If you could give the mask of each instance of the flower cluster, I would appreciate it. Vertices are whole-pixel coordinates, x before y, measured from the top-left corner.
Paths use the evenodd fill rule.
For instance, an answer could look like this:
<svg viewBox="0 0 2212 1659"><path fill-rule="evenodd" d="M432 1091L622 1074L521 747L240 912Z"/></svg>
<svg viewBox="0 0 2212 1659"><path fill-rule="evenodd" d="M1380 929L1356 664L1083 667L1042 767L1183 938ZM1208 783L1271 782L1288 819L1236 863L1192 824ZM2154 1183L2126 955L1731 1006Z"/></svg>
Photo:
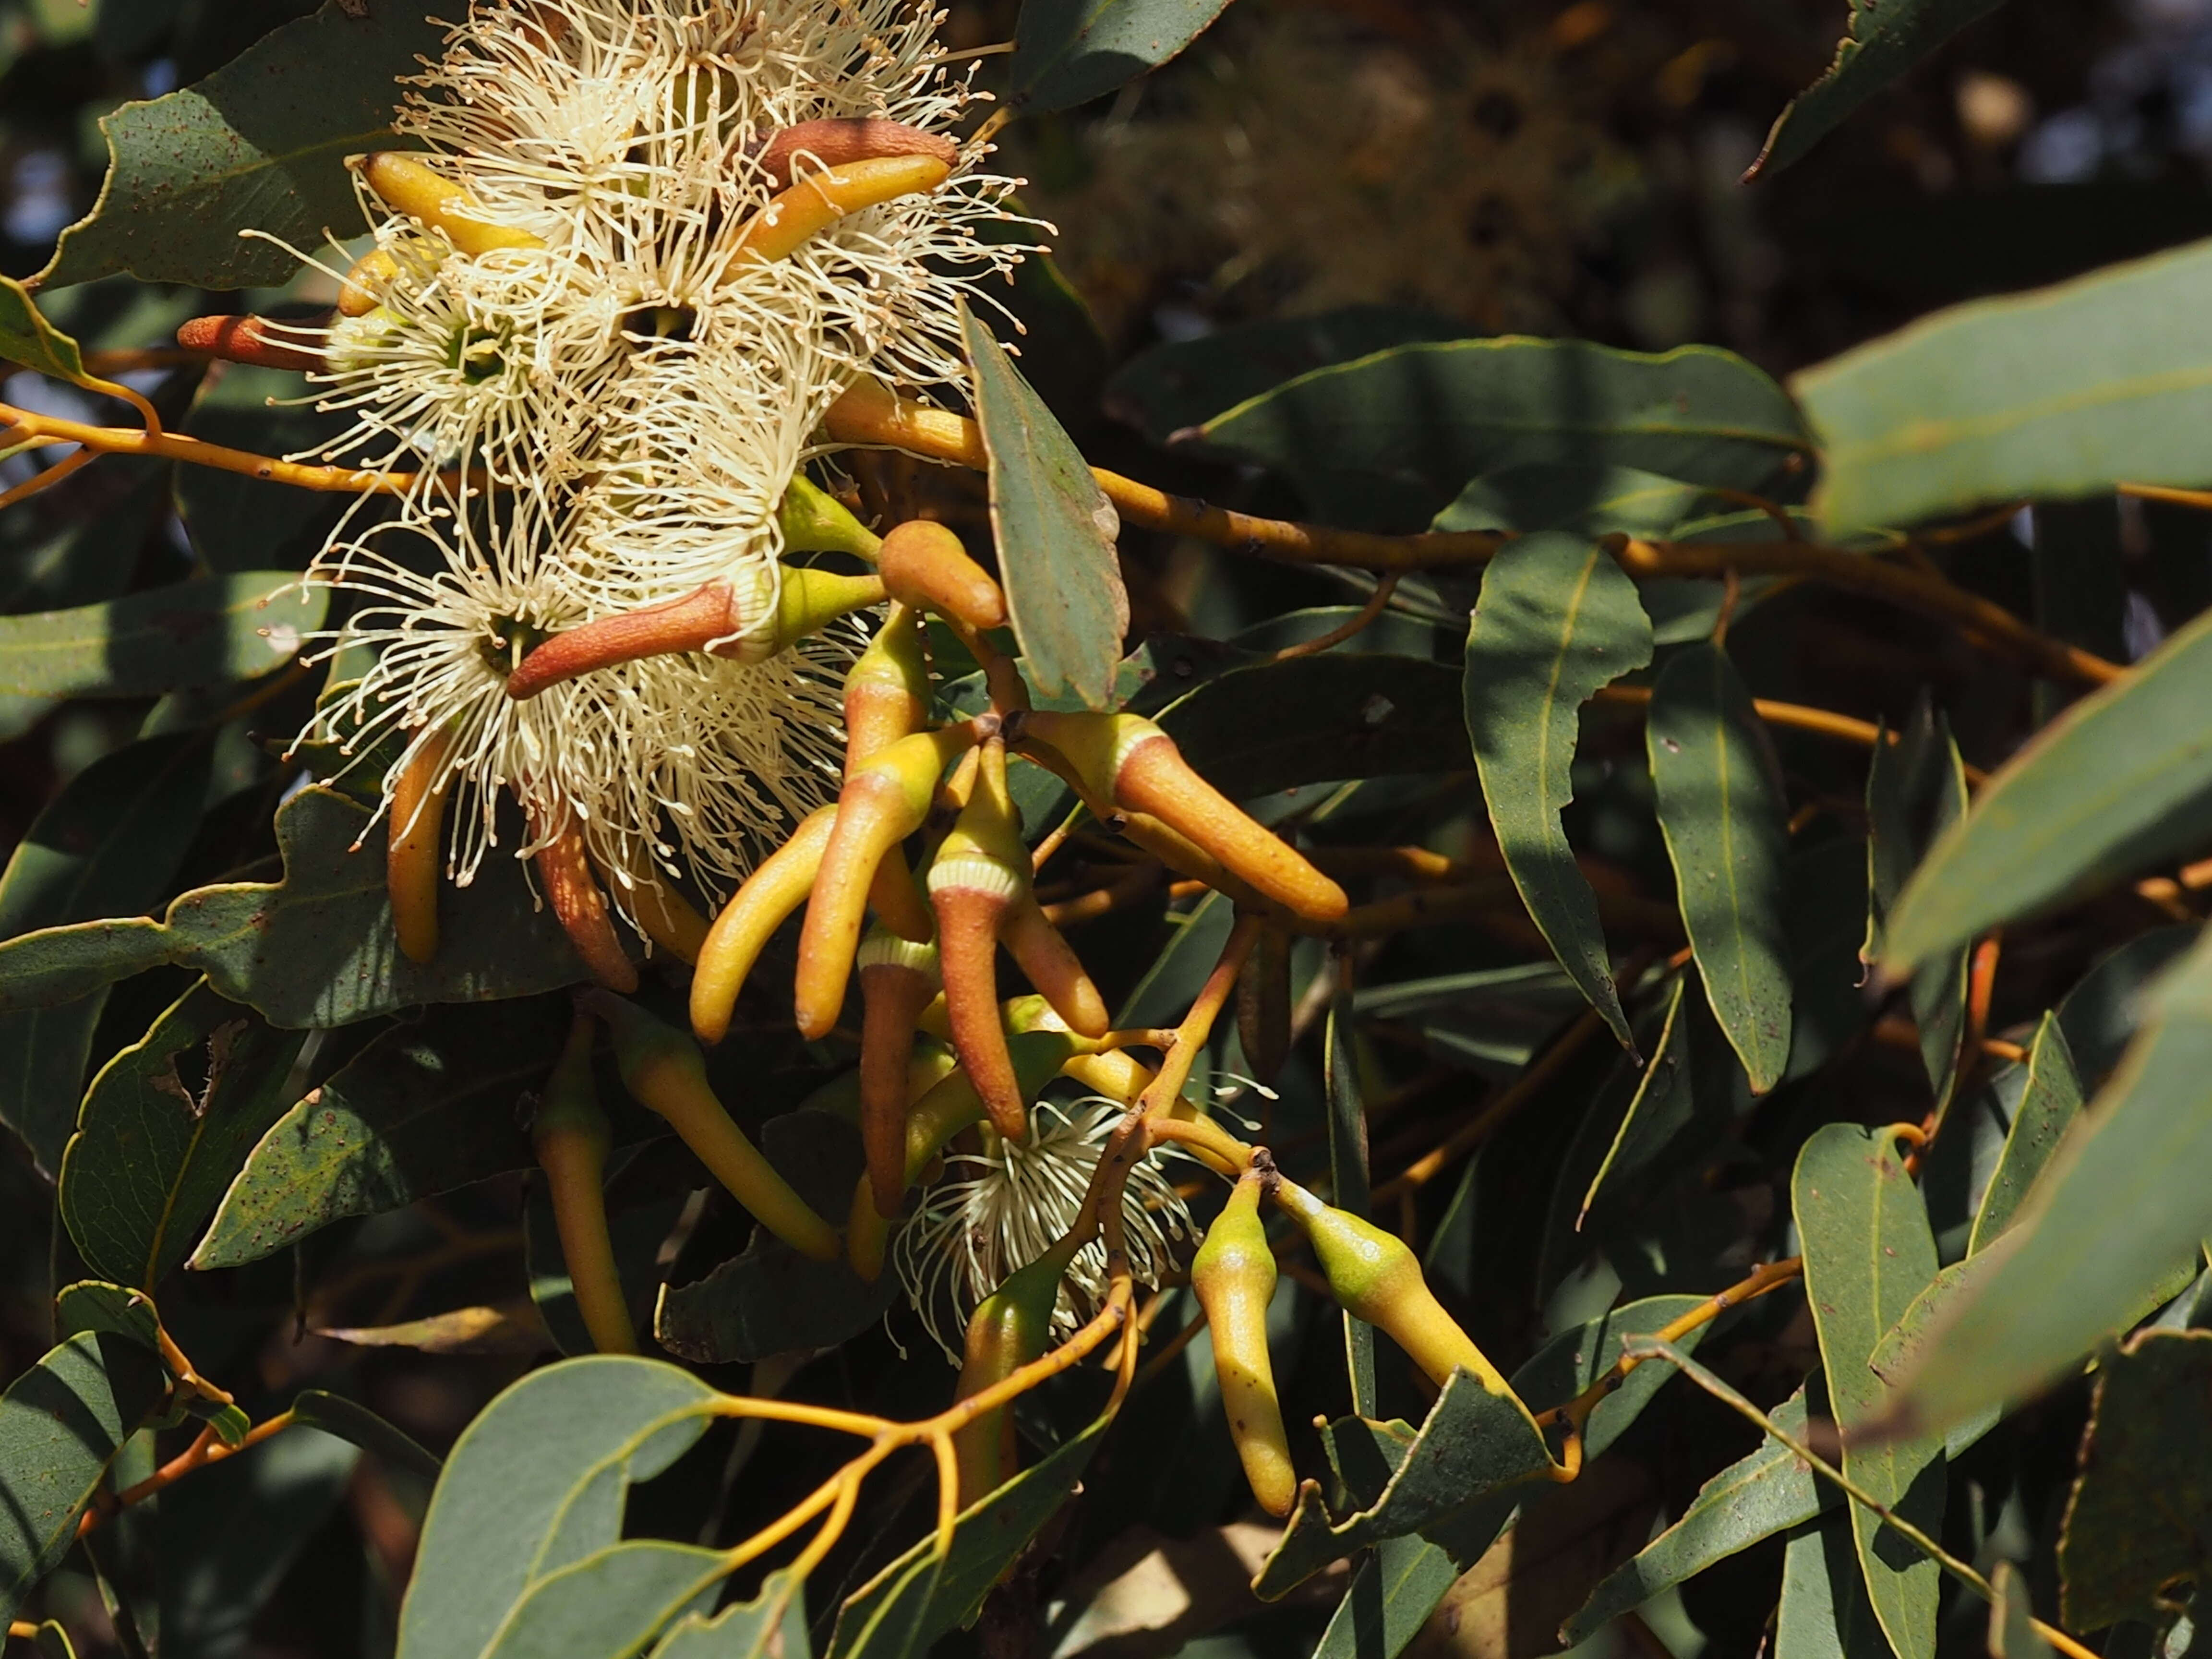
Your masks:
<svg viewBox="0 0 2212 1659"><path fill-rule="evenodd" d="M322 459L415 475L393 512L355 514L309 574L355 607L325 650L362 665L324 702L313 736L389 759L387 802L412 774L411 799L440 803L451 833L448 873L465 884L501 837L500 801L512 795L528 824L519 854L576 835L626 909L626 878L658 865L725 894L790 823L835 788L837 684L859 633L777 636L782 501L832 400L864 375L925 386L961 378L959 301L1024 251L978 239L1013 185L946 136L973 96L934 41L938 16L901 0L480 0L411 91L396 125L415 152L361 157L356 167L375 246L345 274L338 316L325 329L282 331L283 344L312 365L320 404L354 416ZM606 664L522 699L507 677L545 637L682 598L711 584L728 596L723 627L700 648Z"/></svg>

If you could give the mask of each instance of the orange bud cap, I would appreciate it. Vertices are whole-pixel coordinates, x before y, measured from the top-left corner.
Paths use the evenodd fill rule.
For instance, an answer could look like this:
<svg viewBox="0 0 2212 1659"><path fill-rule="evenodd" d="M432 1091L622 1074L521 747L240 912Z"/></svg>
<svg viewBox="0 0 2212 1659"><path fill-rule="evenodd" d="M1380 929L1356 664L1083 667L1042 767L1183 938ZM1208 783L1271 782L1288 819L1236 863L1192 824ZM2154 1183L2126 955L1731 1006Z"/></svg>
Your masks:
<svg viewBox="0 0 2212 1659"><path fill-rule="evenodd" d="M1072 947L1045 916L1033 897L1026 896L1011 907L1000 927L1000 936L1023 971L1075 1033L1093 1039L1103 1037L1110 1028L1110 1015L1102 996Z"/></svg>
<svg viewBox="0 0 2212 1659"><path fill-rule="evenodd" d="M792 184L793 166L803 156L819 167L835 167L857 161L907 155L933 156L949 169L958 161L958 148L950 138L896 121L874 118L832 118L805 121L778 131L763 146L757 160L763 173L776 191Z"/></svg>
<svg viewBox="0 0 2212 1659"><path fill-rule="evenodd" d="M240 364L311 373L326 367L321 354L287 341L273 331L283 326L258 317L209 316L190 319L177 329L176 338L179 347Z"/></svg>
<svg viewBox="0 0 2212 1659"><path fill-rule="evenodd" d="M941 523L916 520L897 526L885 538L878 553L878 568L889 594L907 605L934 611L977 629L1005 627L1008 616L1004 595L998 583L969 555L957 535Z"/></svg>
<svg viewBox="0 0 2212 1659"><path fill-rule="evenodd" d="M921 1011L938 993L937 950L878 932L862 942L856 963L864 1007L860 1073L860 1120L870 1189L877 1212L886 1218L896 1215L905 1188L906 1128L909 1096L909 1069Z"/></svg>
<svg viewBox="0 0 2212 1659"><path fill-rule="evenodd" d="M594 875L580 835L566 830L535 854L534 861L550 906L595 981L623 994L635 989L638 972L622 946L605 896Z"/></svg>

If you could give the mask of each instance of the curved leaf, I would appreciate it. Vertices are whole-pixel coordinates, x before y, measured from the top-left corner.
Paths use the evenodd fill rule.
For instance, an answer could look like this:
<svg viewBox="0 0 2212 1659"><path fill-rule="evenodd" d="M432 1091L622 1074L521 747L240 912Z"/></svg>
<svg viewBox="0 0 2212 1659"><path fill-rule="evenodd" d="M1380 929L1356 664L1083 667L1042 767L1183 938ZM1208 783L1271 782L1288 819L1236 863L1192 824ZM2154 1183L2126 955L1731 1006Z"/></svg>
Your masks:
<svg viewBox="0 0 2212 1659"><path fill-rule="evenodd" d="M65 381L81 384L87 379L78 342L55 327L40 313L23 284L10 277L0 276L0 358Z"/></svg>
<svg viewBox="0 0 2212 1659"><path fill-rule="evenodd" d="M48 697L137 697L256 678L284 665L325 617L328 595L321 590L301 590L293 572L254 570L191 580L70 610L0 617L0 692Z"/></svg>
<svg viewBox="0 0 2212 1659"><path fill-rule="evenodd" d="M2083 1098L2064 1032L2056 1014L2045 1013L2029 1047L2021 1093L1996 1169L1985 1189L1967 1243L1970 1256L1987 1248L2012 1225L2026 1198L2081 1110Z"/></svg>
<svg viewBox="0 0 2212 1659"><path fill-rule="evenodd" d="M612 1544L533 1583L483 1651L483 1659L631 1659L667 1624L711 1593L728 1571L725 1552L654 1540L637 1540Z"/></svg>
<svg viewBox="0 0 2212 1659"><path fill-rule="evenodd" d="M1879 960L1883 920L1935 840L1967 811L1968 794L1963 763L1946 720L1936 714L1925 694L1895 742L1876 742L1869 768L1866 797L1869 827L1869 922L1863 962ZM1911 977L1910 999L1923 1060L1939 1115L1948 1108L1959 1071L1959 1048L1966 1024L1968 970L1967 947L1962 944L1957 951L1926 962Z"/></svg>
<svg viewBox="0 0 2212 1659"><path fill-rule="evenodd" d="M1531 917L1570 975L1626 1048L1635 1047L1615 987L1594 893L1576 864L1559 815L1573 797L1571 769L1583 704L1600 688L1651 660L1651 629L1632 580L1603 548L1571 535L1540 532L1507 544L1485 571L1467 641L1465 716L1485 801L1502 855Z"/></svg>
<svg viewBox="0 0 2212 1659"><path fill-rule="evenodd" d="M1024 0L1016 27L1015 49L1010 68L1013 106L1033 111L1059 110L1098 97L1171 59L1220 15L1229 0Z"/></svg>

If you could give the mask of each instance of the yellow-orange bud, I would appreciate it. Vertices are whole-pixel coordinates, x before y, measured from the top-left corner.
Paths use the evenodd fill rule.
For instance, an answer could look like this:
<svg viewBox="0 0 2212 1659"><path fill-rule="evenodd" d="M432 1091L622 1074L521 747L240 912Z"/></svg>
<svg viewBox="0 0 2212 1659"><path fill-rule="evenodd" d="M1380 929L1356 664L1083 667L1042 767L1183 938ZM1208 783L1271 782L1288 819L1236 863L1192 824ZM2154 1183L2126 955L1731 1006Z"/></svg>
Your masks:
<svg viewBox="0 0 2212 1659"><path fill-rule="evenodd" d="M1257 1170L1242 1176L1220 1214L1209 1228L1190 1267L1192 1286L1206 1315L1221 1398L1235 1446L1256 1500L1266 1511L1279 1516L1291 1512L1297 1486L1277 1394L1267 1345L1267 1313L1277 1280L1277 1266L1257 1210L1264 1181Z"/></svg>
<svg viewBox="0 0 2212 1659"><path fill-rule="evenodd" d="M968 553L957 536L945 526L919 519L897 526L884 538L878 556L878 566L890 597L917 608L932 610L976 629L994 629L1006 625L1007 611L1004 595L996 581Z"/></svg>
<svg viewBox="0 0 2212 1659"><path fill-rule="evenodd" d="M609 903L594 875L582 837L573 830L565 830L535 853L534 862L547 902L596 982L625 994L635 988L639 979L613 923Z"/></svg>
<svg viewBox="0 0 2212 1659"><path fill-rule="evenodd" d="M1052 1317L1063 1278L1083 1242L1070 1235L1055 1243L1035 1260L1009 1275L976 1310L966 1328L963 1362L956 1389L956 1401L969 1399L1012 1376L1023 1366L1042 1358L1049 1345ZM1013 1418L1010 1403L984 1408L954 1433L960 1507L968 1509L1012 1479L1018 1471Z"/></svg>
<svg viewBox="0 0 2212 1659"><path fill-rule="evenodd" d="M909 194L934 190L950 176L950 166L937 155L917 154L855 161L806 175L776 196L739 231L733 252L733 266L783 259L841 217Z"/></svg>
<svg viewBox="0 0 2212 1659"><path fill-rule="evenodd" d="M718 1043L726 1034L736 1001L750 970L776 928L807 899L834 829L836 808L825 805L801 822L782 847L759 865L710 926L697 957L689 998L693 1033L704 1043Z"/></svg>
<svg viewBox="0 0 2212 1659"><path fill-rule="evenodd" d="M388 810L387 888L398 940L404 955L418 964L428 963L435 956L439 935L438 915L441 865L442 818L447 791L432 786L451 749L451 733L441 731L424 739L394 781Z"/></svg>
<svg viewBox="0 0 2212 1659"><path fill-rule="evenodd" d="M597 1351L635 1354L638 1350L634 1325L624 1297L608 1228L604 1194L604 1170L611 1139L608 1121L599 1105L592 1079L591 1055L594 1028L589 1018L579 1016L544 1090L532 1127L533 1147L546 1181L557 1232L580 1316Z"/></svg>
<svg viewBox="0 0 2212 1659"><path fill-rule="evenodd" d="M502 249L544 249L544 241L529 231L490 222L464 185L442 175L415 156L395 152L376 152L354 160L369 189L390 207L442 234L460 252L476 257Z"/></svg>
<svg viewBox="0 0 2212 1659"><path fill-rule="evenodd" d="M935 946L912 943L879 931L863 941L856 958L864 1010L860 1068L860 1121L870 1188L879 1215L888 1218L896 1215L905 1188L906 1134L910 1064L921 1010L936 995L939 983Z"/></svg>
<svg viewBox="0 0 2212 1659"><path fill-rule="evenodd" d="M937 158L948 170L957 162L958 148L949 137L882 118L826 118L803 122L776 132L761 149L757 162L773 188L780 191L789 185L802 157L820 167L839 167L856 161L888 157L921 155Z"/></svg>
<svg viewBox="0 0 2212 1659"><path fill-rule="evenodd" d="M843 695L843 715L848 735L846 764L848 771L894 742L919 730L927 718L931 692L919 612L895 602L872 640L848 672Z"/></svg>
<svg viewBox="0 0 2212 1659"><path fill-rule="evenodd" d="M398 265L389 251L375 246L363 254L348 270L340 290L337 307L340 314L349 319L368 315L381 304L386 289L398 276Z"/></svg>

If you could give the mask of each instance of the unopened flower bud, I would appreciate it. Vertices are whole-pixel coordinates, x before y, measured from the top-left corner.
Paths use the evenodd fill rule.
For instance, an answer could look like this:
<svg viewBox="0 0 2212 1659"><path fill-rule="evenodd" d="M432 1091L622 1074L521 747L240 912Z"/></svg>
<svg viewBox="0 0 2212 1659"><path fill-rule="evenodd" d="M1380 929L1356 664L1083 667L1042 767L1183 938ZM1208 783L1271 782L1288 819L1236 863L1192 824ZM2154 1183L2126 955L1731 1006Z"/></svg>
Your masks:
<svg viewBox="0 0 2212 1659"><path fill-rule="evenodd" d="M956 1389L956 1401L970 1399L1042 1357L1049 1346L1053 1316L1063 1279L1083 1243L1070 1235L1010 1275L976 1309L966 1329L963 1362ZM1019 1473L1014 1422L1010 1403L986 1408L954 1432L960 1507L969 1508Z"/></svg>
<svg viewBox="0 0 2212 1659"><path fill-rule="evenodd" d="M544 241L529 231L490 222L464 185L442 175L415 156L395 152L379 152L350 160L371 191L391 208L440 233L461 253L477 257L500 249L544 249Z"/></svg>
<svg viewBox="0 0 2212 1659"><path fill-rule="evenodd" d="M909 1062L915 1047L919 1014L939 991L938 951L934 945L915 944L879 929L864 939L855 957L864 1009L860 1067L860 1121L869 1182L878 1213L886 1218L896 1215L905 1188L906 1129Z"/></svg>
<svg viewBox="0 0 2212 1659"><path fill-rule="evenodd" d="M837 1236L793 1189L732 1120L708 1083L702 1054L690 1037L656 1019L637 1006L601 991L580 996L579 1004L607 1023L624 1086L639 1103L665 1119L708 1170L760 1224L800 1253L818 1260L832 1260L841 1252Z"/></svg>
<svg viewBox="0 0 2212 1659"><path fill-rule="evenodd" d="M778 193L738 234L732 264L741 270L745 263L768 263L785 258L841 217L907 195L935 190L951 175L948 163L934 155L906 155L857 161L803 175L799 181Z"/></svg>
<svg viewBox="0 0 2212 1659"><path fill-rule="evenodd" d="M883 541L877 562L887 592L894 599L920 609L931 610L979 630L1004 627L1008 620L1006 600L998 583L969 555L957 535L945 526L917 519L896 526Z"/></svg>
<svg viewBox="0 0 2212 1659"><path fill-rule="evenodd" d="M910 607L894 603L882 625L846 675L842 712L847 732L846 767L848 771L895 741L919 731L927 718L931 694L920 614Z"/></svg>
<svg viewBox="0 0 2212 1659"><path fill-rule="evenodd" d="M314 372L325 366L319 354L282 338L282 325L260 317L209 316L190 319L178 328L176 337L179 346L230 362L301 372Z"/></svg>
<svg viewBox="0 0 2212 1659"><path fill-rule="evenodd" d="M574 829L565 829L543 844L532 858L547 902L593 979L601 985L626 994L638 984L637 970L626 952L613 924L610 906L593 872L583 839Z"/></svg>
<svg viewBox="0 0 2212 1659"><path fill-rule="evenodd" d="M419 965L433 960L438 946L442 824L447 791L441 776L452 746L451 733L442 730L424 736L404 761L392 789L387 821L387 889L398 941L404 955Z"/></svg>
<svg viewBox="0 0 2212 1659"><path fill-rule="evenodd" d="M799 473L791 478L778 512L785 552L831 551L846 552L873 564L882 542L836 498Z"/></svg>
<svg viewBox="0 0 2212 1659"><path fill-rule="evenodd" d="M360 257L349 270L341 286L337 308L343 318L356 319L367 316L380 307L390 285L399 275L398 262L387 250L374 246Z"/></svg>
<svg viewBox="0 0 2212 1659"><path fill-rule="evenodd" d="M933 157L949 169L958 161L957 146L950 139L902 123L878 118L827 118L802 122L777 132L763 144L756 159L763 174L773 189L782 191L793 183L795 166L804 158L814 167L834 167L864 160L915 155Z"/></svg>
<svg viewBox="0 0 2212 1659"><path fill-rule="evenodd" d="M591 1018L579 1016L543 1091L532 1126L532 1147L544 1175L557 1232L580 1316L599 1352L635 1353L639 1348L609 1235L604 1192L605 1165L611 1144L611 1127L593 1089L591 1060L594 1027Z"/></svg>
<svg viewBox="0 0 2212 1659"><path fill-rule="evenodd" d="M1279 1401L1267 1345L1267 1315L1279 1273L1257 1208L1264 1182L1260 1173L1249 1170L1239 1179L1222 1212L1208 1229L1190 1267L1191 1285L1206 1316L1221 1399L1233 1441L1255 1498L1270 1515L1286 1516L1293 1505L1297 1484Z"/></svg>

